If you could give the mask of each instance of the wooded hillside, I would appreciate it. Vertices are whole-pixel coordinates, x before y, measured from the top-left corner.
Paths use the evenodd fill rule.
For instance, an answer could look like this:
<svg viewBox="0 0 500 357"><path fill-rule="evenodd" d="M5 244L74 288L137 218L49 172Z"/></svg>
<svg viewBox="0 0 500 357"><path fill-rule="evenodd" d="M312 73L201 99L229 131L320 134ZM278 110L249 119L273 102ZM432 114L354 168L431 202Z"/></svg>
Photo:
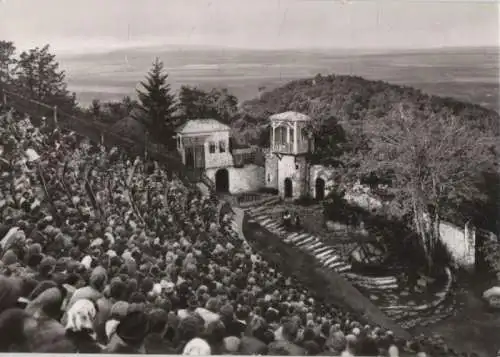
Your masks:
<svg viewBox="0 0 500 357"><path fill-rule="evenodd" d="M417 197L425 212L430 207L439 207L440 215L456 222L472 219L479 225L497 232L499 223L497 218L499 191L497 155L500 117L497 112L472 104L426 94L414 88L394 85L381 81L371 81L352 76L317 76L313 78L294 81L284 86L262 94L259 98L243 103L240 116L232 122L235 139L246 144L269 144L269 116L283 111L292 110L310 115L314 120L313 127L317 149L311 160L321 164L337 166L343 178L350 180L374 175L379 179L388 179L398 198L403 212L413 211L409 197Z"/></svg>
<svg viewBox="0 0 500 357"><path fill-rule="evenodd" d="M333 75L325 76L319 75L313 78L293 81L282 87L263 93L259 98L245 102L242 106L242 115L233 122L234 134L240 142L256 144L261 143L261 138L270 115L287 110L294 110L308 114L317 119L336 119L346 131L359 127L365 122L374 117L389 116L402 103L415 107L425 115L436 114L450 114L461 118L474 126L499 132L499 113L471 103L464 103L451 98L446 98L428 95L419 90L409 87L394 85L381 81L372 81L354 76Z"/></svg>

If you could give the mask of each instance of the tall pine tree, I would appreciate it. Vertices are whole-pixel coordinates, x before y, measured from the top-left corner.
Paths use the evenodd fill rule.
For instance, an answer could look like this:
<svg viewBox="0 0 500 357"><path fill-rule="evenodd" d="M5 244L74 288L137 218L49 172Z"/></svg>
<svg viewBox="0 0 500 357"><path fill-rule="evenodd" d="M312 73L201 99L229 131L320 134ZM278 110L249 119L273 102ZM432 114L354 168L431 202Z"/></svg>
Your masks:
<svg viewBox="0 0 500 357"><path fill-rule="evenodd" d="M156 58L145 80L141 82L144 91L137 90L141 115L139 119L143 122L152 137L160 142L167 144L171 144L176 124L173 114L175 110L175 98L170 91L170 86L167 82L168 75L164 70L164 66L163 62Z"/></svg>

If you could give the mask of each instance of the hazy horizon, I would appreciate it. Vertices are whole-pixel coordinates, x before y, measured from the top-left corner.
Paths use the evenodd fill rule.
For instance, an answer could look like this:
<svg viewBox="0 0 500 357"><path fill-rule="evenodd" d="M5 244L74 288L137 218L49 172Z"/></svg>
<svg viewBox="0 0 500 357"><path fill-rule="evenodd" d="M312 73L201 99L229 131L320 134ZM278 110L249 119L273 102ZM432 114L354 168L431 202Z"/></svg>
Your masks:
<svg viewBox="0 0 500 357"><path fill-rule="evenodd" d="M3 0L0 4L0 31L3 39L14 41L20 50L49 44L56 54L80 54L111 51L117 49L134 49L138 47L173 46L188 48L194 46L256 50L275 49L361 49L365 51L454 47L499 46L498 4L494 1L452 1L398 0L370 1L350 0L346 1L304 0L141 0L88 0L84 1L68 0Z"/></svg>
<svg viewBox="0 0 500 357"><path fill-rule="evenodd" d="M143 0L0 0L0 38L13 41L19 51L48 44L67 75L69 89L76 92L79 102L86 106L93 98L113 100L129 95L134 96L136 86L146 75L155 56L163 60L173 91L185 84L203 88L226 87L243 100L257 96L261 87L274 88L289 81L321 74L348 74L404 85L411 85L434 94L449 96L498 108L492 97L498 97L499 8L496 1L426 0Z"/></svg>
<svg viewBox="0 0 500 357"><path fill-rule="evenodd" d="M370 80L382 80L394 84L414 86L430 94L452 97L479 104L498 110L499 75L498 49L494 48L457 48L416 50L385 53L347 52L327 50L306 51L302 50L267 50L209 49L173 50L153 48L149 49L116 51L105 53L70 56L60 60L62 67L66 70L69 89L76 92L81 105L88 105L93 99L108 100L119 100L126 95L135 96L135 90L148 71L154 58L158 57L163 61L172 90L177 91L181 85L197 86L202 89L227 88L242 101L258 96L260 87L269 90L294 80L312 77L319 73L325 75L332 74L361 76Z"/></svg>

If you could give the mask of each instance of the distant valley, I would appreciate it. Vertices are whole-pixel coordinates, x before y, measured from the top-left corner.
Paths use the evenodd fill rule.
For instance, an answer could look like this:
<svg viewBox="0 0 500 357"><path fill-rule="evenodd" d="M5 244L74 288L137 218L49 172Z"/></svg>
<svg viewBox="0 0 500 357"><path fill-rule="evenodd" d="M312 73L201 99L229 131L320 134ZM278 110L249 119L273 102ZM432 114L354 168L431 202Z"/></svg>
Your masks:
<svg viewBox="0 0 500 357"><path fill-rule="evenodd" d="M380 53L365 53L361 51L315 50L300 51L290 50L270 51L210 48L178 48L142 48L123 50L105 53L65 56L58 57L61 65L66 71L70 90L76 92L80 103L85 107L95 98L106 100L119 99L126 95L134 96L136 86L144 77L156 55L163 60L167 69L172 89L176 90L183 84L197 86L206 89L213 87L226 87L242 101L256 97L261 89L271 89L296 79L314 76L318 74L349 74L376 80L383 80L396 84L413 86L431 94L454 97L460 100L471 102L499 111L499 71L498 48L458 48Z"/></svg>

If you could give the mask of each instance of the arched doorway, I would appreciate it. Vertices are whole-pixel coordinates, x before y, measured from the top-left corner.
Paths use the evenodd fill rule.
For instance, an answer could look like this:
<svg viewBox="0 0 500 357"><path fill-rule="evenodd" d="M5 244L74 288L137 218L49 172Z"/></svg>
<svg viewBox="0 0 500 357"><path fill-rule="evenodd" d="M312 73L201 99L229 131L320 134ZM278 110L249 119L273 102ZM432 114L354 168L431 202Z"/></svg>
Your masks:
<svg viewBox="0 0 500 357"><path fill-rule="evenodd" d="M285 198L289 198L293 196L293 186L292 181L290 178L286 178L284 181L284 194Z"/></svg>
<svg viewBox="0 0 500 357"><path fill-rule="evenodd" d="M318 200L323 200L325 196L325 182L322 178L318 178L316 179L315 188L315 198Z"/></svg>
<svg viewBox="0 0 500 357"><path fill-rule="evenodd" d="M216 191L218 192L225 193L229 192L229 174L227 169L220 169L216 172L215 177L215 181Z"/></svg>

